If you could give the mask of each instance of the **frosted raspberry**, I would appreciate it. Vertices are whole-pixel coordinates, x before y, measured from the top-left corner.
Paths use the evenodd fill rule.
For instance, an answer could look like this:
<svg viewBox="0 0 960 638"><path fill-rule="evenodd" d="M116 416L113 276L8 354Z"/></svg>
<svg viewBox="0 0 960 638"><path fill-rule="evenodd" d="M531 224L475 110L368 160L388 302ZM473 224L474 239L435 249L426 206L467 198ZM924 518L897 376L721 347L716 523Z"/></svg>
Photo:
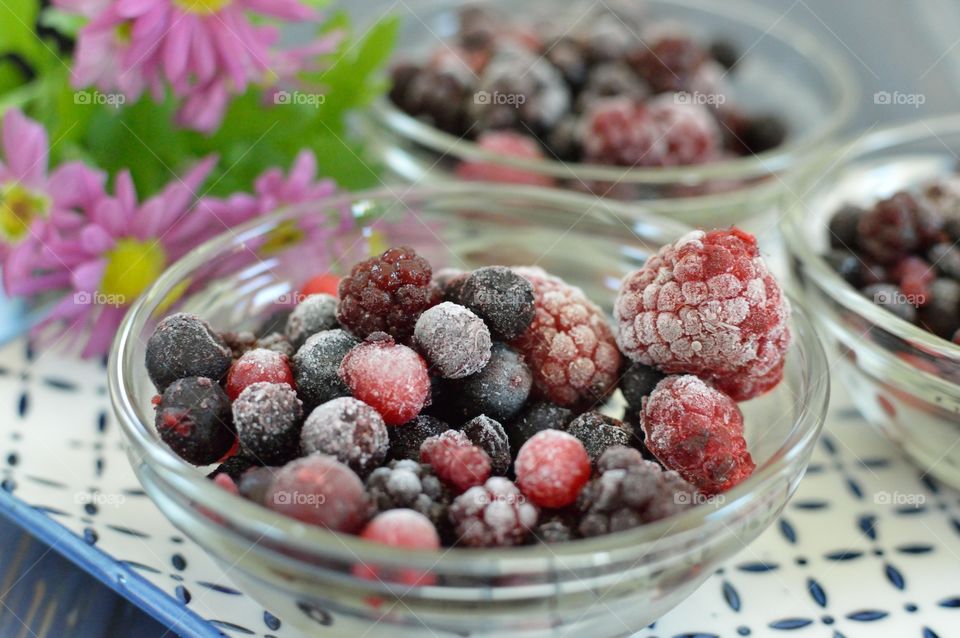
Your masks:
<svg viewBox="0 0 960 638"><path fill-rule="evenodd" d="M673 244L665 246L640 269L624 279L615 304L614 315L618 325L617 339L623 353L634 361L659 368L662 372L694 374L710 381L736 400L746 400L769 390L779 383L790 338L788 325L789 305L778 284L764 264L752 235L734 228L730 230L693 231Z"/></svg>
<svg viewBox="0 0 960 638"><path fill-rule="evenodd" d="M589 300L579 288L574 287L536 267L522 267L515 270L532 283L534 288L536 312L533 322L523 335L512 344L525 356L533 374L535 395L566 407L589 407L606 399L615 388L621 359L612 331L599 307Z"/></svg>
<svg viewBox="0 0 960 638"><path fill-rule="evenodd" d="M555 184L552 177L513 167L480 160L464 161L456 167L456 176L469 181L481 181L548 186ZM500 156L505 156L517 159L538 160L544 159L542 150L535 140L519 133L508 131L491 131L483 134L478 138L477 143L480 148Z"/></svg>
<svg viewBox="0 0 960 638"><path fill-rule="evenodd" d="M883 264L888 264L896 261L901 257L926 247L938 240L943 226L943 217L924 199L920 199L909 193L901 191L886 199L880 201L858 220L859 246L872 258Z"/></svg>
<svg viewBox="0 0 960 638"><path fill-rule="evenodd" d="M491 474L491 462L489 456L479 447L473 444L464 433L454 430L448 430L440 435L431 437L425 440L421 447L420 461L429 464L438 477L461 492L473 486L483 484Z"/></svg>
<svg viewBox="0 0 960 638"><path fill-rule="evenodd" d="M422 514L410 509L391 509L376 516L364 527L360 534L363 539L389 546L412 550L431 550L439 548L440 540L436 529L429 519ZM428 585L434 583L436 578L432 573L409 569L400 569L395 573L378 569L366 564L360 564L353 571L358 577L370 580L397 582L411 586L418 585Z"/></svg>
<svg viewBox="0 0 960 638"><path fill-rule="evenodd" d="M472 487L454 500L450 509L450 518L454 524L458 542L468 547L491 547L520 545L527 539L539 516L538 508L527 500L512 482L502 477L492 477L483 484Z"/></svg>
<svg viewBox="0 0 960 638"><path fill-rule="evenodd" d="M491 347L491 339L489 329L478 316L463 306L448 302L443 302L425 311L416 322L414 337L416 346L430 364L433 373L445 378L456 379L468 376L481 371L490 359Z"/></svg>
<svg viewBox="0 0 960 638"><path fill-rule="evenodd" d="M273 510L309 524L325 527L333 531L354 532L364 524L369 513L370 507L362 482L349 468L332 457L320 454L316 454L290 462L277 471L265 495L265 505Z"/></svg>
<svg viewBox="0 0 960 638"><path fill-rule="evenodd" d="M388 250L381 255L356 264L348 275L340 281L338 292L340 301L337 311L337 318L342 325L356 335L362 338L379 331L385 332L402 342L411 336L417 319L422 312L440 301L439 290L431 285L432 271L429 263L408 247L396 247Z"/></svg>
<svg viewBox="0 0 960 638"><path fill-rule="evenodd" d="M374 333L363 343L348 352L340 366L339 375L349 388L353 396L376 409L382 415L386 425L399 425L407 422L417 415L429 399L431 386L426 364L416 352L405 346L395 343L391 337L383 333Z"/></svg>
<svg viewBox="0 0 960 638"><path fill-rule="evenodd" d="M705 105L679 101L674 95L663 95L652 99L647 103L651 116L658 125L666 148L666 153L662 160L662 166L679 166L703 164L715 159L719 153L722 143L722 137L715 119Z"/></svg>
<svg viewBox="0 0 960 638"><path fill-rule="evenodd" d="M572 435L556 430L544 430L531 438L522 446L517 455L515 466L518 488L536 505L547 508L562 508L575 502L582 488L590 478L591 470L591 461L582 443Z"/></svg>
<svg viewBox="0 0 960 638"><path fill-rule="evenodd" d="M246 387L257 382L285 383L292 388L296 387L287 355L261 348L257 348L248 351L235 361L228 372L225 389L231 400L235 400Z"/></svg>
<svg viewBox="0 0 960 638"><path fill-rule="evenodd" d="M648 449L668 468L674 470L703 493L708 495L726 491L750 476L755 467L743 436L743 417L737 405L731 398L692 375L668 377L659 383L655 390L644 402L642 421Z"/></svg>

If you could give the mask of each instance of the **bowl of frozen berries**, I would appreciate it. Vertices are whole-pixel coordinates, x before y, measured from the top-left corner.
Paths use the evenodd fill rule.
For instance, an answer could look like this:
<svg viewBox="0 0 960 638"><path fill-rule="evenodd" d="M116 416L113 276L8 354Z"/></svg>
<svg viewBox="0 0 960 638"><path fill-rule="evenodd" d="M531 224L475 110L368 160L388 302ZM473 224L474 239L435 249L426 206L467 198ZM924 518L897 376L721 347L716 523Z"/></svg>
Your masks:
<svg viewBox="0 0 960 638"><path fill-rule="evenodd" d="M796 276L805 289L808 308L822 323L824 339L833 347L838 375L861 412L899 445L925 470L960 489L960 304L960 176L955 155L960 148L960 118L953 116L884 129L870 134L838 152L837 161L830 173L802 179L815 185L801 200L791 202L783 228Z"/></svg>
<svg viewBox="0 0 960 638"><path fill-rule="evenodd" d="M784 21L783 16L741 0L719 3L684 0L564 4L542 1L517 4L501 0L477 2L447 1L404 4L400 40L391 69L392 88L387 96L375 104L366 120L374 150L398 176L412 181L466 179L553 186L644 205L655 212L703 227L723 226L771 211L785 171L816 159L847 120L858 92L844 61L826 44Z"/></svg>
<svg viewBox="0 0 960 638"><path fill-rule="evenodd" d="M773 521L803 475L827 405L828 370L818 341L802 309L792 308L763 261L753 236L736 228L698 232L652 216L627 223L602 202L573 199L559 192L526 187L460 184L345 196L322 205L292 208L212 241L171 267L132 309L119 333L111 360L111 397L129 442L129 457L146 491L168 517L230 570L231 577L274 614L303 629L341 635L477 635L543 636L562 631L608 636L643 627L687 596L725 559L741 549Z"/></svg>

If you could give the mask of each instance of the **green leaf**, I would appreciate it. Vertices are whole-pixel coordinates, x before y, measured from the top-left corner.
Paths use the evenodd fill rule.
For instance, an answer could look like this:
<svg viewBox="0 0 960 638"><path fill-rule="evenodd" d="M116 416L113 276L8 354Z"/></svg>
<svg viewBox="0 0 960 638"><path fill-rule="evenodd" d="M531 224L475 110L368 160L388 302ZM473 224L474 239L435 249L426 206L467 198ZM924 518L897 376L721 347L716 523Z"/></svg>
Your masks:
<svg viewBox="0 0 960 638"><path fill-rule="evenodd" d="M15 53L21 56L31 63L35 61L43 44L36 35L34 30L39 9L39 3L34 0L1 0L0 9L0 53Z"/></svg>

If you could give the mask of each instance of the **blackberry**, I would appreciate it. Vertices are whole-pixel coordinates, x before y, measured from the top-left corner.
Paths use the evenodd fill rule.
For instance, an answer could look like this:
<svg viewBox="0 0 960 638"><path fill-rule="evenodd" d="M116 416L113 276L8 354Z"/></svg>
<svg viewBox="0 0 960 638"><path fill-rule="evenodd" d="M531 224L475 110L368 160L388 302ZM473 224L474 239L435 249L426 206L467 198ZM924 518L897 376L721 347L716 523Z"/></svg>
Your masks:
<svg viewBox="0 0 960 638"><path fill-rule="evenodd" d="M530 325L535 315L534 290L530 282L509 268L502 266L491 266L477 269L464 281L459 293L459 303L472 311L487 323L491 331L495 336L508 341L520 337Z"/></svg>
<svg viewBox="0 0 960 638"><path fill-rule="evenodd" d="M828 223L830 246L835 249L849 251L856 249L858 245L858 227L860 220L867 211L855 205L846 205L835 212Z"/></svg>
<svg viewBox="0 0 960 638"><path fill-rule="evenodd" d="M859 244L868 255L882 264L894 263L902 257L917 251L936 240L943 223L942 218L923 202L907 192L902 191L877 203L874 208L862 216L858 224Z"/></svg>
<svg viewBox="0 0 960 638"><path fill-rule="evenodd" d="M242 454L235 454L222 463L214 470L207 475L207 478L212 479L221 474L225 474L238 483L242 475L248 470L260 465L258 462L251 458Z"/></svg>
<svg viewBox="0 0 960 638"><path fill-rule="evenodd" d="M296 350L287 338L279 332L271 332L257 339L255 347L280 353L290 358L295 354Z"/></svg>
<svg viewBox="0 0 960 638"><path fill-rule="evenodd" d="M297 388L305 408L308 412L317 406L338 397L350 395L349 390L338 374L340 364L347 353L360 342L341 328L318 333L310 337L292 358L292 367Z"/></svg>
<svg viewBox="0 0 960 638"><path fill-rule="evenodd" d="M781 118L771 115L762 115L748 118L743 122L743 126L736 133L739 142L742 146L744 151L749 154L758 154L780 146L787 137L788 131L786 125Z"/></svg>
<svg viewBox="0 0 960 638"><path fill-rule="evenodd" d="M577 506L582 515L578 530L585 538L625 530L662 519L692 506L696 499L696 489L671 470L666 472L657 464L643 459L633 450L624 453L624 448L610 448L598 462L598 473L581 491ZM615 455L617 462L613 464L607 460L607 455Z"/></svg>
<svg viewBox="0 0 960 638"><path fill-rule="evenodd" d="M486 366L479 372L466 378L438 384L436 393L441 406L447 407L451 418L468 419L484 414L497 421L504 422L514 417L523 406L529 396L532 385L532 374L522 357L513 349L502 343L494 343L491 348L491 356Z"/></svg>
<svg viewBox="0 0 960 638"><path fill-rule="evenodd" d="M401 64L392 71L392 87L389 95L392 101L404 112L446 132L456 135L463 135L469 129L464 106L470 91L466 80L455 73L448 71Z"/></svg>
<svg viewBox="0 0 960 638"><path fill-rule="evenodd" d="M667 35L652 42L647 42L648 46L638 47L631 57L631 61L635 70L656 93L684 91L688 90L692 79L700 67L708 58L707 52L688 36Z"/></svg>
<svg viewBox="0 0 960 638"><path fill-rule="evenodd" d="M960 248L951 243L944 242L935 245L930 248L927 255L930 262L936 266L937 270L945 276L956 280L960 280Z"/></svg>
<svg viewBox="0 0 960 638"><path fill-rule="evenodd" d="M578 416L567 426L566 431L578 439L583 445L592 463L596 463L604 452L608 449L615 446L631 446L633 437L632 429L623 422L595 411L589 411Z"/></svg>
<svg viewBox="0 0 960 638"><path fill-rule="evenodd" d="M339 285L340 302L337 313L340 323L358 337L364 338L375 332L386 332L400 342L405 341L412 335L416 321L423 311L439 302L439 290L431 286L432 270L428 262L408 247L396 247L388 250L381 255L356 264L351 270L350 274L342 279Z"/></svg>
<svg viewBox="0 0 960 638"><path fill-rule="evenodd" d="M525 542L537 521L539 513L537 508L526 500L515 485L504 477L492 477L483 484L469 488L452 502L449 514L458 542L468 547L502 547L519 545Z"/></svg>
<svg viewBox="0 0 960 638"><path fill-rule="evenodd" d="M618 385L630 410L638 414L642 406L642 400L652 392L654 388L665 375L654 368L632 361L620 378Z"/></svg>
<svg viewBox="0 0 960 638"><path fill-rule="evenodd" d="M408 459L419 460L421 446L426 439L437 436L450 429L448 424L432 416L422 414L405 424L388 429L389 440L388 458L394 460Z"/></svg>
<svg viewBox="0 0 960 638"><path fill-rule="evenodd" d="M855 254L844 250L831 250L824 258L834 271L838 273L842 278L853 286L858 288L864 285L864 264Z"/></svg>
<svg viewBox="0 0 960 638"><path fill-rule="evenodd" d="M389 447L389 437L386 425L378 412L368 405L351 397L341 397L330 401L314 409L307 418L300 433L300 449L303 455L321 453L333 456L363 477L381 464L385 458Z"/></svg>
<svg viewBox="0 0 960 638"><path fill-rule="evenodd" d="M549 402L535 402L528 405L507 430L512 450L518 450L533 436L539 432L550 429L564 430L573 417L573 411Z"/></svg>
<svg viewBox="0 0 960 638"><path fill-rule="evenodd" d="M165 388L158 404L155 419L156 428L161 440L183 459L195 465L207 465L220 459L230 450L236 439L235 431L232 423L229 399L223 390L215 381L205 377L188 377L174 381Z"/></svg>
<svg viewBox="0 0 960 638"><path fill-rule="evenodd" d="M952 279L938 278L929 287L928 298L918 313L918 325L942 338L949 340L960 327L960 283Z"/></svg>
<svg viewBox="0 0 960 638"><path fill-rule="evenodd" d="M281 465L298 456L300 431L303 419L302 403L292 388L284 383L257 382L247 386L239 395L232 405L233 419L243 452L263 465Z"/></svg>
<svg viewBox="0 0 960 638"><path fill-rule="evenodd" d="M725 69L728 70L733 69L739 61L741 54L739 48L732 42L725 40L716 40L708 47L709 55Z"/></svg>
<svg viewBox="0 0 960 638"><path fill-rule="evenodd" d="M445 486L433 473L429 465L421 464L411 459L402 459L374 469L366 481L366 488L374 509L375 513L404 508L412 509L427 517L444 537L450 526L448 512L451 495Z"/></svg>
<svg viewBox="0 0 960 638"><path fill-rule="evenodd" d="M875 303L910 323L915 323L917 312L916 306L907 302L906 296L900 288L893 284L881 283L867 286L861 290L862 294Z"/></svg>
<svg viewBox="0 0 960 638"><path fill-rule="evenodd" d="M485 415L480 415L467 422L461 429L471 442L485 451L491 460L491 471L493 475L503 476L509 471L512 460L511 451L508 437L502 425L495 420Z"/></svg>
<svg viewBox="0 0 960 638"><path fill-rule="evenodd" d="M620 62L611 62L597 65L592 70L586 84L576 100L576 111L585 112L598 100L610 97L624 97L639 102L649 97L649 89L627 64Z"/></svg>
<svg viewBox="0 0 960 638"><path fill-rule="evenodd" d="M250 350L256 347L257 340L253 333L246 331L240 332L225 332L220 334L220 337L231 351L233 359L237 359Z"/></svg>
<svg viewBox="0 0 960 638"><path fill-rule="evenodd" d="M214 332L207 322L195 315L186 313L178 313L169 316L160 321L148 341L146 349L146 368L151 380L160 393L176 380L191 377L204 377L219 382L226 374L232 362L232 352L223 339Z"/></svg>
<svg viewBox="0 0 960 638"><path fill-rule="evenodd" d="M431 372L445 378L462 378L481 371L490 359L491 341L489 330L482 320L475 314L462 306L449 302L443 302L423 312L415 324L414 342L429 364Z"/></svg>
<svg viewBox="0 0 960 638"><path fill-rule="evenodd" d="M554 514L541 521L533 531L533 535L537 542L548 544L553 544L567 542L575 539L579 537L576 521L571 516L563 514Z"/></svg>
<svg viewBox="0 0 960 638"><path fill-rule="evenodd" d="M295 349L301 347L309 337L319 332L333 329L337 327L337 309L338 303L336 298L327 294L313 294L302 300L294 309L289 316L285 328L285 335Z"/></svg>

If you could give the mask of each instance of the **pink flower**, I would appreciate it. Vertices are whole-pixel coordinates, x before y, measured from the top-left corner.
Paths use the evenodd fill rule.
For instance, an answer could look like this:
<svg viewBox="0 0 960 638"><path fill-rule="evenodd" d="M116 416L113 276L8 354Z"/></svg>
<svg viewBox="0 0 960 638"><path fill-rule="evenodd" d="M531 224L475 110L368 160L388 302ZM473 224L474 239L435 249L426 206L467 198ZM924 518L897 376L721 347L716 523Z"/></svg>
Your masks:
<svg viewBox="0 0 960 638"><path fill-rule="evenodd" d="M48 234L49 226L70 227L76 224L77 218L70 210L84 204L102 187L106 176L77 162L67 163L48 174L49 142L43 127L14 109L7 112L3 119L0 143L0 260L4 259L12 248L25 242L39 241Z"/></svg>

